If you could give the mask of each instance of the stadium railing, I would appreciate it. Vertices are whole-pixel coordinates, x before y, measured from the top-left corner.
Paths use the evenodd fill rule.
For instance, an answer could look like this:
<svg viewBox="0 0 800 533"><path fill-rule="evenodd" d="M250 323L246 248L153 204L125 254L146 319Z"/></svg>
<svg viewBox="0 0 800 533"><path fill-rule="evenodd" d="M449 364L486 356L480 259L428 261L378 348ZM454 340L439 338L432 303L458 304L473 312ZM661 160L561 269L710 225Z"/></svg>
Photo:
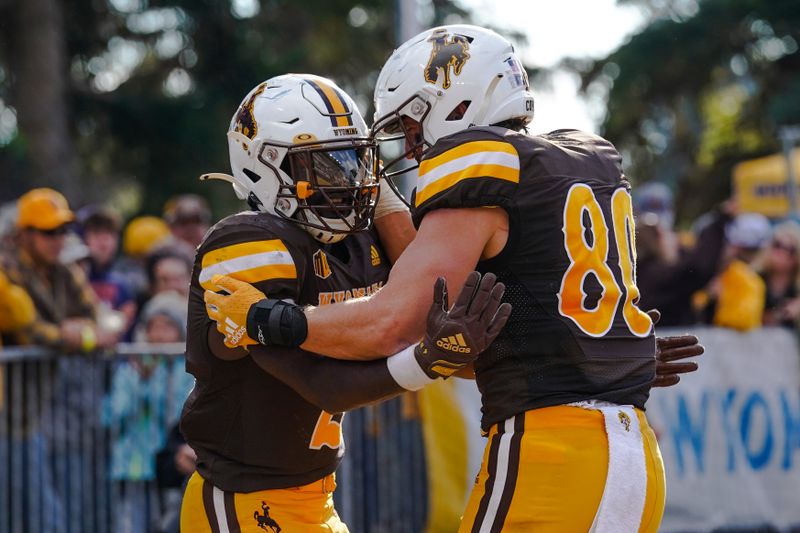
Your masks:
<svg viewBox="0 0 800 533"><path fill-rule="evenodd" d="M0 350L2 389L0 411L0 532L56 531L72 533L131 532L176 532L182 489L163 487L156 475L155 454L163 447L176 422L192 379L183 370L183 345L121 344L114 351L83 355L57 353L34 347L6 347ZM336 506L352 532L416 533L424 529L427 503L427 486L421 428L413 409L408 409L408 399L400 398L346 414L343 425L347 450L337 474ZM269 428L265 428L264 439L269 438Z"/></svg>

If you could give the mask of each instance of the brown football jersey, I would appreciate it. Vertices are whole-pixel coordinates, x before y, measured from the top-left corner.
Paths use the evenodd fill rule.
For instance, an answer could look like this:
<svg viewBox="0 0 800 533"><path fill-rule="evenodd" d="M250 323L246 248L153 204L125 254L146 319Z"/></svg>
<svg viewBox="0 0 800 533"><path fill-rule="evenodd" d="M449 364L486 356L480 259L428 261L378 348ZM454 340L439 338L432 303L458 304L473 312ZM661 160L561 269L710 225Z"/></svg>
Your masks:
<svg viewBox="0 0 800 533"><path fill-rule="evenodd" d="M196 385L185 405L180 428L198 456L198 471L207 480L225 491L244 492L305 485L332 473L338 465L344 452L341 428L343 413L328 413L308 402L292 389L263 370L249 357L231 361L220 360L211 353L207 341L208 329L216 326L207 315L203 298L204 290L213 288L209 281L216 274L225 274L251 283L271 298L289 299L300 305L326 305L373 293L386 282L390 266L373 230L351 235L335 245L322 245L297 225L270 214L247 212L227 217L211 229L197 251L190 290L187 351L187 370L196 377Z"/></svg>
<svg viewBox="0 0 800 533"><path fill-rule="evenodd" d="M479 270L494 272L506 286L505 298L514 308L504 331L475 363L477 384L482 394L484 429L525 410L592 399L644 407L655 372L655 345L651 319L636 306L640 295L635 283L634 225L629 185L623 174L620 156L612 144L599 136L573 130L559 130L548 134L533 136L497 127L475 127L441 139L422 160L414 200L414 220L417 226L427 213L439 208L498 207L508 211L510 228L508 242L499 255L478 265Z"/></svg>

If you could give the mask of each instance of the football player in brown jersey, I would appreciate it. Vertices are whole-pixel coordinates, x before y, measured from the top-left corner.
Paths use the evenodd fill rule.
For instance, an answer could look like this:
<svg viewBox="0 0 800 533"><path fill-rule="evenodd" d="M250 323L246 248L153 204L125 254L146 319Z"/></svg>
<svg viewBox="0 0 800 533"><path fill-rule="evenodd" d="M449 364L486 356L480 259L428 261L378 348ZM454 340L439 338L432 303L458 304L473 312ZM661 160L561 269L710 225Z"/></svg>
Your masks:
<svg viewBox="0 0 800 533"><path fill-rule="evenodd" d="M681 372L695 370L695 364L669 361L703 352L693 336L655 341L652 317L639 309L630 186L623 173L620 156L612 144L598 136L574 130L560 130L544 135L528 135L524 128L533 117L533 99L526 74L510 43L496 33L475 26L457 25L431 29L409 40L392 54L380 74L375 92L376 118L373 131L378 140L399 137L405 140L405 154L385 164L387 175L396 175L403 156L421 161L412 204L417 236L394 265L388 282L379 292L338 307L295 307L271 313L272 299L253 303L243 289L215 299L218 327L224 332L224 320L233 313L262 344L282 344L279 323L303 349L345 359L367 359L378 353L389 355L414 342L423 334L427 284L443 272L452 286L459 286L472 269L495 272L506 287L505 300L514 306L507 326L473 367L482 398L483 429L489 437L480 473L463 518L460 531L576 531L617 532L656 531L663 513L665 488L663 466L657 444L643 411L651 386L675 384Z"/></svg>
<svg viewBox="0 0 800 533"><path fill-rule="evenodd" d="M496 337L510 313L509 304L501 304L502 289L493 276L474 273L450 310L444 279L436 280L426 339L391 358L365 362L339 361L307 354L298 348L265 348L255 343L235 321L227 321L228 347L213 325L203 299L204 292L246 290L259 300L267 293L279 304L270 308L276 318L281 310L292 316L290 302L302 305L327 305L374 293L387 281L389 266L414 234L407 208L388 189L380 201L375 173L374 144L352 99L329 80L315 76L294 74L269 79L248 94L233 117L228 134L233 175L212 174L204 177L230 181L238 195L249 202L253 210L226 217L209 231L197 251L190 288L186 369L196 377L196 385L184 407L180 429L197 455L197 471L188 482L181 512L182 531L230 531L347 532L333 507L334 473L344 451L341 427L344 411L415 389L466 366ZM292 346L294 333L279 326L272 338ZM459 349L451 352L434 344L441 337L456 339ZM374 215L377 231L370 227ZM248 351L233 344L249 346Z"/></svg>

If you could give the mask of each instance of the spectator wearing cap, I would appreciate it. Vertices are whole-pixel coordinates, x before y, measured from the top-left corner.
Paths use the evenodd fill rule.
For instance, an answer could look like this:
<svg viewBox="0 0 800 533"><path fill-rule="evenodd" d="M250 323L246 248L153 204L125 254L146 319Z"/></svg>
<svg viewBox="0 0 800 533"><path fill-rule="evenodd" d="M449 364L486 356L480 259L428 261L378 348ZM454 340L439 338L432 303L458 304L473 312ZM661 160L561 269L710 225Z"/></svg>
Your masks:
<svg viewBox="0 0 800 533"><path fill-rule="evenodd" d="M211 224L211 212L205 198L195 194L183 194L170 199L165 203L163 218L169 226L172 234L180 245L180 252L190 251L187 255L193 261L195 251L202 241Z"/></svg>
<svg viewBox="0 0 800 533"><path fill-rule="evenodd" d="M779 326L791 328L795 328L800 317L800 224L793 221L785 221L774 228L769 243L755 260L753 264L756 271L760 274L766 285L766 296L763 323L768 326Z"/></svg>
<svg viewBox="0 0 800 533"><path fill-rule="evenodd" d="M150 289L146 266L147 258L159 249L167 249L169 242L173 239L169 227L161 218L153 216L139 216L130 220L124 230L122 240L123 256L117 261L115 270L124 278L133 291L136 302L143 303L149 297Z"/></svg>
<svg viewBox="0 0 800 533"><path fill-rule="evenodd" d="M2 268L11 282L24 288L33 301L37 316L28 326L7 337L10 344L36 344L69 351L74 350L91 351L96 348L112 345L117 339L97 327L97 303L93 292L82 270L74 264L63 264L60 259L74 215L63 195L52 189L42 188L29 191L18 200L16 249L4 257Z"/></svg>
<svg viewBox="0 0 800 533"><path fill-rule="evenodd" d="M81 233L89 252L87 272L90 284L104 308L121 314L122 329L127 330L132 324L136 314L137 307L134 293L126 278L117 271L117 256L120 238L121 221L117 213L107 207L95 206L88 206L78 211Z"/></svg>
<svg viewBox="0 0 800 533"><path fill-rule="evenodd" d="M707 290L708 298L705 313L714 325L745 331L761 326L765 304L766 288L763 279L758 275L753 267L753 262L762 247L767 241L771 232L770 224L767 218L757 213L740 213L726 227L727 248L723 255L725 266L717 278L711 282Z"/></svg>

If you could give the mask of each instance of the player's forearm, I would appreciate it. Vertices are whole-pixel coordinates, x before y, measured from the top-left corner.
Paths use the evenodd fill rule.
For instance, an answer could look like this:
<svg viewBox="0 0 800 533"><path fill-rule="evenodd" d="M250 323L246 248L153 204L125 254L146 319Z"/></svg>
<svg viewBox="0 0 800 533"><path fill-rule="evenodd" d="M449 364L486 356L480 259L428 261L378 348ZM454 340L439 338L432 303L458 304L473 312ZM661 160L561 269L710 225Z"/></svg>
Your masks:
<svg viewBox="0 0 800 533"><path fill-rule="evenodd" d="M254 347L251 351L251 357L260 367L291 387L309 402L330 413L342 412L391 398L406 390L392 378L385 359L364 362L344 361L321 357L305 352L300 353L277 348Z"/></svg>
<svg viewBox="0 0 800 533"><path fill-rule="evenodd" d="M364 361L389 356L418 341L424 332L424 314L410 313L408 309L390 305L389 298L382 296L380 290L374 297L361 298L328 306L307 308L305 312L308 323L308 337L301 347L309 352L320 353L339 359Z"/></svg>

